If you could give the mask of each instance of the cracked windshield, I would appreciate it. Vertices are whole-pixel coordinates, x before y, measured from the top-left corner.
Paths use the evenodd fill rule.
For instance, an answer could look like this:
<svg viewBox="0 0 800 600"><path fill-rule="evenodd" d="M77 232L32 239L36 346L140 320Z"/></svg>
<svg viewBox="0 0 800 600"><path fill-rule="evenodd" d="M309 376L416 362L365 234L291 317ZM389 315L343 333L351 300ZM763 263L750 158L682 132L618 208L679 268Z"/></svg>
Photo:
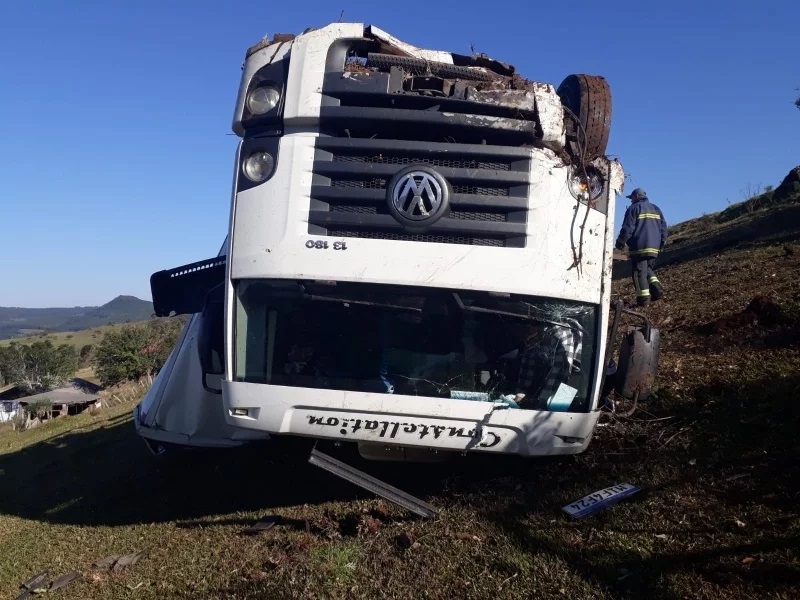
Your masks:
<svg viewBox="0 0 800 600"><path fill-rule="evenodd" d="M520 409L587 411L587 391L591 382L591 365L595 346L596 310L592 306L552 299L417 287L340 283L256 281L239 283L236 317L236 374L239 381L278 385L496 402Z"/></svg>

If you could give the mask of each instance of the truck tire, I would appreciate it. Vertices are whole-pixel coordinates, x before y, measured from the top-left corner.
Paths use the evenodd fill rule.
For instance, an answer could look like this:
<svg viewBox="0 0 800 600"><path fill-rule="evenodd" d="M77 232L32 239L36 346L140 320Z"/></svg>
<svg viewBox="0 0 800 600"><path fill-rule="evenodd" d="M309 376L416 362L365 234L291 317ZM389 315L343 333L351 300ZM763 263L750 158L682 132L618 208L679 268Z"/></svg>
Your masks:
<svg viewBox="0 0 800 600"><path fill-rule="evenodd" d="M568 151L573 159L588 162L605 155L610 133L612 106L610 88L604 77L582 74L572 74L565 78L556 90L566 110L565 119Z"/></svg>

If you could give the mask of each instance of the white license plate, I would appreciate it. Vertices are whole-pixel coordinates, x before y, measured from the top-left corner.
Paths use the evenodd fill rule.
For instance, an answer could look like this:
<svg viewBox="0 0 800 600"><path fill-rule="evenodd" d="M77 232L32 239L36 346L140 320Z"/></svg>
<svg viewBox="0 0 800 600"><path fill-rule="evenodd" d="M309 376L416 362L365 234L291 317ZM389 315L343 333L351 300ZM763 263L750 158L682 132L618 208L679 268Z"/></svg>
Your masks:
<svg viewBox="0 0 800 600"><path fill-rule="evenodd" d="M615 485L595 492L577 500L561 508L573 518L581 518L602 509L623 499L639 491L640 488L631 484L623 483L624 484Z"/></svg>

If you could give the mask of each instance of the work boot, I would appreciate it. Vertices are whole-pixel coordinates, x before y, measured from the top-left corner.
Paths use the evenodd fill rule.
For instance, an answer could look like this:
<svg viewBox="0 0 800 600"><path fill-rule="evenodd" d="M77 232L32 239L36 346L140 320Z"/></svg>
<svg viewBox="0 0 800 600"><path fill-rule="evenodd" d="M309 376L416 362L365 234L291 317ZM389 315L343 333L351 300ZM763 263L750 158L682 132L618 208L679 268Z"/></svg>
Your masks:
<svg viewBox="0 0 800 600"><path fill-rule="evenodd" d="M638 297L637 300L637 305L640 307L646 307L650 305L651 303L651 298L648 296L644 297Z"/></svg>
<svg viewBox="0 0 800 600"><path fill-rule="evenodd" d="M651 289L651 294L650 296L652 301L657 301L663 298L663 289L659 287L655 287L651 286L650 291Z"/></svg>
<svg viewBox="0 0 800 600"><path fill-rule="evenodd" d="M650 282L649 287L650 292L650 296L653 301L657 301L663 297L663 289L660 283L657 278L653 277Z"/></svg>

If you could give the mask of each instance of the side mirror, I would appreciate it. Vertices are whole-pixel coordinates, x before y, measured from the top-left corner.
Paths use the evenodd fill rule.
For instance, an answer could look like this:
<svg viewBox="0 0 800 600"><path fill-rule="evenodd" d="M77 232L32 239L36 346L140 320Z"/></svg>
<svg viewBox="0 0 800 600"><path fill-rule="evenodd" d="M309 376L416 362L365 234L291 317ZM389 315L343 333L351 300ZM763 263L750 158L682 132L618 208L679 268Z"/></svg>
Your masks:
<svg viewBox="0 0 800 600"><path fill-rule="evenodd" d="M647 400L651 394L657 374L660 354L660 330L650 326L635 329L624 337L621 347L616 377L615 391L621 396L628 399L635 399L638 395L638 400L643 401Z"/></svg>
<svg viewBox="0 0 800 600"><path fill-rule="evenodd" d="M224 374L224 284L219 284L210 290L206 296L201 316L201 323L198 336L198 350L202 373L202 386L208 393L221 394L223 390L210 387L207 382L207 376L212 375L220 376Z"/></svg>

